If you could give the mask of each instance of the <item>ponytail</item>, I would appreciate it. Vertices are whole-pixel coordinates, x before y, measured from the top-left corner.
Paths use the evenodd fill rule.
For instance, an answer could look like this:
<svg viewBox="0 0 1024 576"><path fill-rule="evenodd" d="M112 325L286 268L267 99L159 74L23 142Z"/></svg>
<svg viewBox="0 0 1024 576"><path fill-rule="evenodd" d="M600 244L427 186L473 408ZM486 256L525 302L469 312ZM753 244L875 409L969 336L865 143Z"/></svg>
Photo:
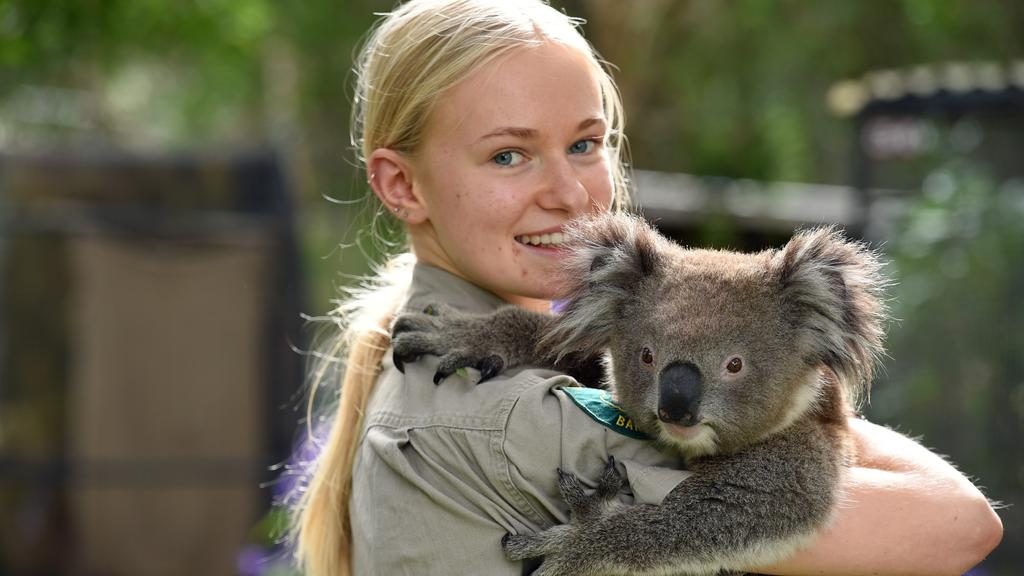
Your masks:
<svg viewBox="0 0 1024 576"><path fill-rule="evenodd" d="M342 325L351 317L351 322L323 356L312 376L313 396L320 387L328 384L329 374L336 373L329 367L347 351L339 398L330 433L320 446L308 485L297 502L298 513L293 522L291 533L296 559L305 576L349 576L351 572L351 548L352 536L349 518L349 501L352 489L353 466L358 447L366 407L379 375L382 358L390 343L389 327L399 306L405 297L411 280L412 254L404 254L393 259L383 273L362 289L334 313L336 321ZM321 443L310 428L309 442Z"/></svg>

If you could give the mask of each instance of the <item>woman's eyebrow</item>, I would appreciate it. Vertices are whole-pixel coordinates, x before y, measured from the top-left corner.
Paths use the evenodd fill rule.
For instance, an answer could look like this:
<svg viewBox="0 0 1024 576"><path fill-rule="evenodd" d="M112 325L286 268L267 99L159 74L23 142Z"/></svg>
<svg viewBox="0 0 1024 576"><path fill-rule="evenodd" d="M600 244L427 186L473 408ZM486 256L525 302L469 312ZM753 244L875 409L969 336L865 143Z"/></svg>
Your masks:
<svg viewBox="0 0 1024 576"><path fill-rule="evenodd" d="M511 136L523 139L532 139L537 137L539 133L536 129L519 127L501 127L477 139L477 143L490 138L505 136Z"/></svg>
<svg viewBox="0 0 1024 576"><path fill-rule="evenodd" d="M538 130L532 128L518 127L513 127L500 127L486 134L478 139L477 143L490 138L505 136L511 136L522 139L530 139L537 138L539 134ZM577 126L576 131L582 131L596 124L605 124L605 118L598 116L585 119Z"/></svg>
<svg viewBox="0 0 1024 576"><path fill-rule="evenodd" d="M597 116L595 117L587 118L581 122L577 128L577 131L581 131L586 129L596 124L604 124L606 119L602 116Z"/></svg>

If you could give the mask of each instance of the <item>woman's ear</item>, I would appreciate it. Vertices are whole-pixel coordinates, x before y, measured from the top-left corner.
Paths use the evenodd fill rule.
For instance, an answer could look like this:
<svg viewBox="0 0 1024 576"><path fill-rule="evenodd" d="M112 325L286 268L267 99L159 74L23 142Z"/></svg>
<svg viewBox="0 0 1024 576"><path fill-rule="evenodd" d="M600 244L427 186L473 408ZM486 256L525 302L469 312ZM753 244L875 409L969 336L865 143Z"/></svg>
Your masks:
<svg viewBox="0 0 1024 576"><path fill-rule="evenodd" d="M408 224L420 224L428 218L425 204L415 188L414 166L404 155L397 151L386 148L378 148L372 152L367 160L368 179L371 188L389 212L398 219Z"/></svg>

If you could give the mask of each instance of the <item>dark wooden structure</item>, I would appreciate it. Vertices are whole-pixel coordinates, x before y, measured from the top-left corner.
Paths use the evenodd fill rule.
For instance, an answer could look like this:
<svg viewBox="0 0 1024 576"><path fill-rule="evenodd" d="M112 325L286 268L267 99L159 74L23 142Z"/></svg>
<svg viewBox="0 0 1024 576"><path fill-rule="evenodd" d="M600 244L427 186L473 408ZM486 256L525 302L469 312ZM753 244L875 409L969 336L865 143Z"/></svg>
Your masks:
<svg viewBox="0 0 1024 576"><path fill-rule="evenodd" d="M234 574L237 553L271 499L261 485L272 479L271 466L286 459L296 427L292 401L302 379L301 357L291 347L300 347L300 278L292 202L278 156L263 150L245 153L162 156L82 153L0 157L0 461L0 574Z"/></svg>

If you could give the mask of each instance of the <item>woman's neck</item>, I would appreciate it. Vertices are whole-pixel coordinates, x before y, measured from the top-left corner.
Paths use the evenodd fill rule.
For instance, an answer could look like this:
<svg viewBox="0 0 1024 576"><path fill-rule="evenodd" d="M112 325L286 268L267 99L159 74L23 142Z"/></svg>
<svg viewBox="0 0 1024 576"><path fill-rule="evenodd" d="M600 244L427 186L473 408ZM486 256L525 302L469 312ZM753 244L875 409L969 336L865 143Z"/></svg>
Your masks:
<svg viewBox="0 0 1024 576"><path fill-rule="evenodd" d="M504 301L522 308L543 313L551 313L551 301L547 299L533 298L517 294L503 293L475 281L460 270L439 248L435 240L431 239L425 242L421 235L410 234L410 243L412 252L416 257L417 261L446 271L451 274L494 294Z"/></svg>

